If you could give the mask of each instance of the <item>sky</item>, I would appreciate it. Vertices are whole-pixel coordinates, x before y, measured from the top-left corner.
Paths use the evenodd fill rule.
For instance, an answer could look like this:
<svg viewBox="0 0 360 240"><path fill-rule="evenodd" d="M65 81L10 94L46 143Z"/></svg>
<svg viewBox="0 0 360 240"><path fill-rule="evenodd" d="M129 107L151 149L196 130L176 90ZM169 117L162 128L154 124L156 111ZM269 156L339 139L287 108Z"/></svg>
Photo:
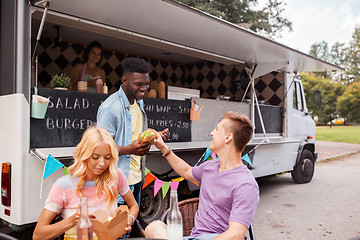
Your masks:
<svg viewBox="0 0 360 240"><path fill-rule="evenodd" d="M292 22L293 32L283 31L282 33L282 37L274 40L292 48L303 52L308 53L312 44L323 41L328 42L329 49L335 42L345 43L348 44L352 39L352 35L354 32L356 25L360 25L360 0L279 0L286 3L285 10L282 15ZM259 6L267 2L269 0L258 0Z"/></svg>

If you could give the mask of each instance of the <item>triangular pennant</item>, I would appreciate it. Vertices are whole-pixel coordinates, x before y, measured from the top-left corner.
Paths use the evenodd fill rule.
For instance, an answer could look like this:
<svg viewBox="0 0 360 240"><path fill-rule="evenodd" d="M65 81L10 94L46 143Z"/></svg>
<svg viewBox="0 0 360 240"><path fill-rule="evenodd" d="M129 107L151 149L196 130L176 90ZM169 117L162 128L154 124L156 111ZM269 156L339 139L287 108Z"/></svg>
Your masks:
<svg viewBox="0 0 360 240"><path fill-rule="evenodd" d="M171 181L175 182L179 182L184 180L184 178L183 177L179 177L179 178L172 179Z"/></svg>
<svg viewBox="0 0 360 240"><path fill-rule="evenodd" d="M146 168L145 169L145 177L150 171L150 170Z"/></svg>
<svg viewBox="0 0 360 240"><path fill-rule="evenodd" d="M203 160L204 161L208 160L208 159L210 156L212 152L209 148L209 146L207 149L204 157Z"/></svg>
<svg viewBox="0 0 360 240"><path fill-rule="evenodd" d="M162 188L163 200L168 191L170 186L170 183L168 182L164 182L163 186L162 184Z"/></svg>
<svg viewBox="0 0 360 240"><path fill-rule="evenodd" d="M52 174L59 169L64 166L64 165L55 158L50 154L49 153L47 160L45 164L44 170L43 179L47 178L48 176Z"/></svg>
<svg viewBox="0 0 360 240"><path fill-rule="evenodd" d="M198 182L192 181L191 182L197 186L199 186Z"/></svg>
<svg viewBox="0 0 360 240"><path fill-rule="evenodd" d="M63 168L63 175L66 176L64 175L69 175L68 170L67 172L67 168L65 165Z"/></svg>
<svg viewBox="0 0 360 240"><path fill-rule="evenodd" d="M253 166L253 165L250 159L248 154L246 154L242 156L242 160L246 161L252 168Z"/></svg>
<svg viewBox="0 0 360 240"><path fill-rule="evenodd" d="M164 183L164 182L156 178L155 180L154 187L154 198L158 192Z"/></svg>
<svg viewBox="0 0 360 240"><path fill-rule="evenodd" d="M179 186L179 182L175 182L171 181L170 184L171 191L172 190L177 190L178 186Z"/></svg>
<svg viewBox="0 0 360 240"><path fill-rule="evenodd" d="M156 179L156 175L155 177L150 171L145 177L143 187L142 185L142 189L143 189Z"/></svg>

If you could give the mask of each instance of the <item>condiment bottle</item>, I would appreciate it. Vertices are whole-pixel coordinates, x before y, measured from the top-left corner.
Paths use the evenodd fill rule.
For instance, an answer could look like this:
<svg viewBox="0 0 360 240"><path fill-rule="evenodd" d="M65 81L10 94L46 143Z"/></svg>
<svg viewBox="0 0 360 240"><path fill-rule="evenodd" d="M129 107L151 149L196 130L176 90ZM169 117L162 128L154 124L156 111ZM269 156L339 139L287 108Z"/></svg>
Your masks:
<svg viewBox="0 0 360 240"><path fill-rule="evenodd" d="M103 88L103 92L104 94L108 94L108 88L106 84L107 83L104 83Z"/></svg>
<svg viewBox="0 0 360 240"><path fill-rule="evenodd" d="M182 240L183 238L183 234L182 217L178 206L178 202L177 191L175 190L171 190L170 193L170 207L169 212L167 216L167 232L168 240Z"/></svg>
<svg viewBox="0 0 360 240"><path fill-rule="evenodd" d="M80 215L79 220L77 226L77 240L93 240L93 227L89 217L88 210L87 202L87 198L83 197L80 200Z"/></svg>
<svg viewBox="0 0 360 240"><path fill-rule="evenodd" d="M103 93L103 81L100 79L102 78L98 78L96 81L96 93Z"/></svg>
<svg viewBox="0 0 360 240"><path fill-rule="evenodd" d="M166 82L162 81L158 84L158 90L159 88L158 92L158 96L160 99L164 99L166 98L165 93L166 89L164 88L166 88L165 83Z"/></svg>

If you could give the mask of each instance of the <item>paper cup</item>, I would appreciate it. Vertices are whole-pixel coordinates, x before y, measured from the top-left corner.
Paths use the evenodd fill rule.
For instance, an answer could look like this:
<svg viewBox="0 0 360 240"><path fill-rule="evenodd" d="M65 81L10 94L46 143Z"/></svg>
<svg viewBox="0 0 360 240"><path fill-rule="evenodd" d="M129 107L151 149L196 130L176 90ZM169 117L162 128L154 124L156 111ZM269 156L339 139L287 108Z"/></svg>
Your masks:
<svg viewBox="0 0 360 240"><path fill-rule="evenodd" d="M190 109L190 120L193 121L199 121L201 111L195 111L194 109Z"/></svg>
<svg viewBox="0 0 360 240"><path fill-rule="evenodd" d="M33 118L40 119L44 119L45 117L49 101L50 100L46 98L41 96L35 95L33 95L31 105L31 117Z"/></svg>
<svg viewBox="0 0 360 240"><path fill-rule="evenodd" d="M78 87L78 91L85 92L87 91L87 82L85 81L78 81L77 85Z"/></svg>

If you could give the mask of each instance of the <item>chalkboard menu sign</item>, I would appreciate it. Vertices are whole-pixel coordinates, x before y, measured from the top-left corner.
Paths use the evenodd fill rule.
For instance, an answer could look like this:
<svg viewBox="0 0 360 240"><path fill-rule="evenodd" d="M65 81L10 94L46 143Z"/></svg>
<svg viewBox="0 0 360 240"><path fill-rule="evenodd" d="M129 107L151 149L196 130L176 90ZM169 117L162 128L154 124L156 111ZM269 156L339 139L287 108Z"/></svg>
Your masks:
<svg viewBox="0 0 360 240"><path fill-rule="evenodd" d="M30 123L30 148L37 148L60 147L71 147L75 146L80 142L83 132L96 121L97 110L100 105L109 95L103 94L71 91L69 90L60 90L45 88L41 88L37 90L39 95L49 98L50 100L46 114L45 119L37 119L31 118Z"/></svg>
<svg viewBox="0 0 360 240"><path fill-rule="evenodd" d="M50 100L45 119L39 119L31 118L30 123L30 148L73 147L78 144L84 131L96 121L97 110L100 105L109 95L95 93L59 90L46 88L41 88L37 90L39 95L49 98ZM148 118L148 126L159 131L169 127L169 138L168 142L178 142L191 141L191 124L189 115L190 107L190 101L144 98L145 108Z"/></svg>
<svg viewBox="0 0 360 240"><path fill-rule="evenodd" d="M172 100L162 99L144 98L145 107L145 111L148 117L148 127L159 131L168 128L169 130L168 134L169 136L168 142L186 142L191 141L191 130L190 111L191 105L190 101Z"/></svg>

